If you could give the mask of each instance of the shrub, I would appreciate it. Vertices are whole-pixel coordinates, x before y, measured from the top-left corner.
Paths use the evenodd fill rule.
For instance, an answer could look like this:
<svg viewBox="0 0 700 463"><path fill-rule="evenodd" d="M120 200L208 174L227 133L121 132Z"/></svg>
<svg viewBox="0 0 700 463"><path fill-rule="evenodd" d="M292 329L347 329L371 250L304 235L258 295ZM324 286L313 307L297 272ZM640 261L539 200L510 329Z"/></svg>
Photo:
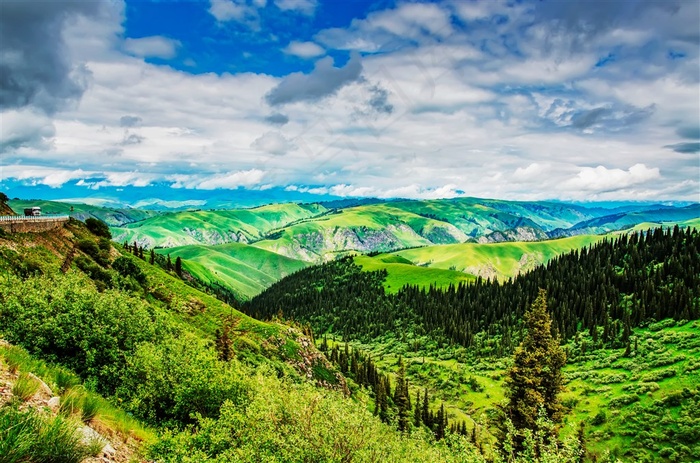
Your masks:
<svg viewBox="0 0 700 463"><path fill-rule="evenodd" d="M639 396L633 395L624 394L619 396L612 399L609 403L609 408L619 408L632 403L639 401Z"/></svg>
<svg viewBox="0 0 700 463"><path fill-rule="evenodd" d="M605 411L603 410L599 410L597 414L591 419L591 425L596 426L602 425L603 424L607 421L607 417Z"/></svg>
<svg viewBox="0 0 700 463"><path fill-rule="evenodd" d="M100 220L93 218L88 218L85 222L87 227L90 232L97 236L106 238L111 240L112 236L107 224Z"/></svg>
<svg viewBox="0 0 700 463"><path fill-rule="evenodd" d="M122 276L126 278L133 277L139 284L144 285L146 284L146 276L143 272L130 258L122 256L116 259L112 264L112 268L118 272Z"/></svg>

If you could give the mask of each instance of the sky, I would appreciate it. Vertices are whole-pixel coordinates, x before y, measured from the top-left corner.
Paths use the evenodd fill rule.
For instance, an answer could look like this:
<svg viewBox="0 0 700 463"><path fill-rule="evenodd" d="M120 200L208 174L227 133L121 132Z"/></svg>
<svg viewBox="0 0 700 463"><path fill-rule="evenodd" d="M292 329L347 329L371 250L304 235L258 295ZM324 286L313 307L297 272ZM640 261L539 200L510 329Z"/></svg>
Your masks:
<svg viewBox="0 0 700 463"><path fill-rule="evenodd" d="M154 199L206 201L207 196L245 195L298 198L360 197L445 198L461 196L523 200L616 201L700 201L700 4L697 0L485 1L243 0L139 1L125 0L0 0L0 190L12 197Z"/></svg>

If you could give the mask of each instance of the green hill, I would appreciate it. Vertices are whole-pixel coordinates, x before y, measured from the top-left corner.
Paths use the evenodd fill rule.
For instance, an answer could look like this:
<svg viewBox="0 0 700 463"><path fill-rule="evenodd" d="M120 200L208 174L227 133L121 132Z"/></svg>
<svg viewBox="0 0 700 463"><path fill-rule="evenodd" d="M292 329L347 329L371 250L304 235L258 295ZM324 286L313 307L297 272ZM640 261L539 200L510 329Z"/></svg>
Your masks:
<svg viewBox="0 0 700 463"><path fill-rule="evenodd" d="M443 288L463 282L473 281L476 277L458 271L421 267L416 266L409 261L396 255L380 255L375 257L363 256L357 256L352 260L365 271L371 272L381 270L387 270L387 277L384 281L384 286L388 293L394 293L407 284L414 285L424 288L434 287Z"/></svg>
<svg viewBox="0 0 700 463"><path fill-rule="evenodd" d="M668 207L654 210L630 211L603 216L581 222L567 229L553 231L551 236L568 236L580 234L597 234L632 228L643 223L670 225L696 219L700 217L700 204L696 204L688 206L676 208Z"/></svg>
<svg viewBox="0 0 700 463"><path fill-rule="evenodd" d="M239 299L247 299L261 292L266 288L287 275L308 265L307 263L290 258L248 245L237 243L230 243L221 245L211 246L196 245L170 248L157 251L162 254L170 254L172 261L179 256L183 261L183 268L193 276L204 283L215 282L225 285L238 295Z"/></svg>
<svg viewBox="0 0 700 463"><path fill-rule="evenodd" d="M451 245L425 247L398 251L392 254L407 260L417 266L451 270L484 277L501 279L508 278L532 269L541 264L546 263L554 257L574 249L579 249L601 241L605 237L596 235L583 235L569 238L536 242L515 242L479 244L475 243L466 243Z"/></svg>
<svg viewBox="0 0 700 463"><path fill-rule="evenodd" d="M325 208L317 204L303 205L288 203L271 205L250 209L215 211L192 211L163 214L141 222L111 229L115 241L137 242L141 245L148 247L169 247L199 244L222 244L232 242L240 242L245 243L261 239L267 234L278 228L286 226L297 221L317 216L326 212Z"/></svg>

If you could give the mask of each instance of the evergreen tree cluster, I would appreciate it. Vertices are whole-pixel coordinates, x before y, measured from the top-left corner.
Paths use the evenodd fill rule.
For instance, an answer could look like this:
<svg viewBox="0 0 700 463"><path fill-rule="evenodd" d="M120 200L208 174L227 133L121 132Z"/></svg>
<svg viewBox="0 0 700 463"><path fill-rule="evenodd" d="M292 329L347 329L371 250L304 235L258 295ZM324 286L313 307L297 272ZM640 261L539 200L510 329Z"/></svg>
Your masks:
<svg viewBox="0 0 700 463"><path fill-rule="evenodd" d="M411 402L411 394L404 362L399 357L398 368L393 389L389 375L382 373L370 356L355 348L351 349L346 342L342 347L336 343L331 349L325 336L320 345L320 350L326 354L330 361L336 365L344 375L351 378L359 385L367 388L373 392L375 401L374 415L379 417L382 421L388 424L395 424L398 430L402 432L410 432L411 428L425 426L432 431L438 440L444 438L448 429L453 433L467 435L466 421L449 423L443 403L437 411L431 410L428 390L424 389L422 399L420 390L416 388L415 401Z"/></svg>
<svg viewBox="0 0 700 463"><path fill-rule="evenodd" d="M408 335L429 334L468 347L478 356L503 356L512 352L522 336L522 317L541 287L547 291L549 312L553 321L552 329L565 341L581 330L589 331L595 344L616 347L629 346L631 328L666 318L693 320L700 317L700 233L694 229L657 229L620 235L558 257L532 271L503 282L482 279L442 289L407 286L394 295L385 294L382 284L387 272L364 272L347 257L340 260L302 270L282 280L243 306L255 318L266 319L281 313L287 318L309 323L317 333L333 332L348 338L369 341L389 331L404 340Z"/></svg>

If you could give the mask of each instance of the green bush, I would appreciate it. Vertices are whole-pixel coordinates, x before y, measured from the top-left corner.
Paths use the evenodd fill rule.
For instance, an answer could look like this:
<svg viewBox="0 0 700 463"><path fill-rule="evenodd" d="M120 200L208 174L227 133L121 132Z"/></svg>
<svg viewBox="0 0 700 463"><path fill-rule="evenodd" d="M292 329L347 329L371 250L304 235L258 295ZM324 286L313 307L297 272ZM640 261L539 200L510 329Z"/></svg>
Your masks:
<svg viewBox="0 0 700 463"><path fill-rule="evenodd" d="M85 222L87 227L90 232L97 236L106 238L111 240L112 236L107 224L100 220L93 218L88 218Z"/></svg>
<svg viewBox="0 0 700 463"><path fill-rule="evenodd" d="M102 250L95 241L88 239L81 239L76 243L76 247L92 258L98 264L103 267L107 267L109 264L109 253Z"/></svg>
<svg viewBox="0 0 700 463"><path fill-rule="evenodd" d="M607 420L607 416L604 410L599 410L597 414L591 419L590 423L594 426L598 426L604 424Z"/></svg>
<svg viewBox="0 0 700 463"><path fill-rule="evenodd" d="M112 264L112 268L118 272L122 276L126 278L133 277L140 285L145 286L146 284L146 276L143 272L129 257L122 256L114 260Z"/></svg>
<svg viewBox="0 0 700 463"><path fill-rule="evenodd" d="M10 278L0 282L0 292L5 297L0 309L0 324L6 339L51 362L62 363L74 371L85 381L94 382L100 392L110 395L121 382L121 378L125 371L127 359L133 355L141 342L156 340L170 328L141 300L110 289L99 294L84 276L76 273L57 274L50 276L35 277L25 280Z"/></svg>

